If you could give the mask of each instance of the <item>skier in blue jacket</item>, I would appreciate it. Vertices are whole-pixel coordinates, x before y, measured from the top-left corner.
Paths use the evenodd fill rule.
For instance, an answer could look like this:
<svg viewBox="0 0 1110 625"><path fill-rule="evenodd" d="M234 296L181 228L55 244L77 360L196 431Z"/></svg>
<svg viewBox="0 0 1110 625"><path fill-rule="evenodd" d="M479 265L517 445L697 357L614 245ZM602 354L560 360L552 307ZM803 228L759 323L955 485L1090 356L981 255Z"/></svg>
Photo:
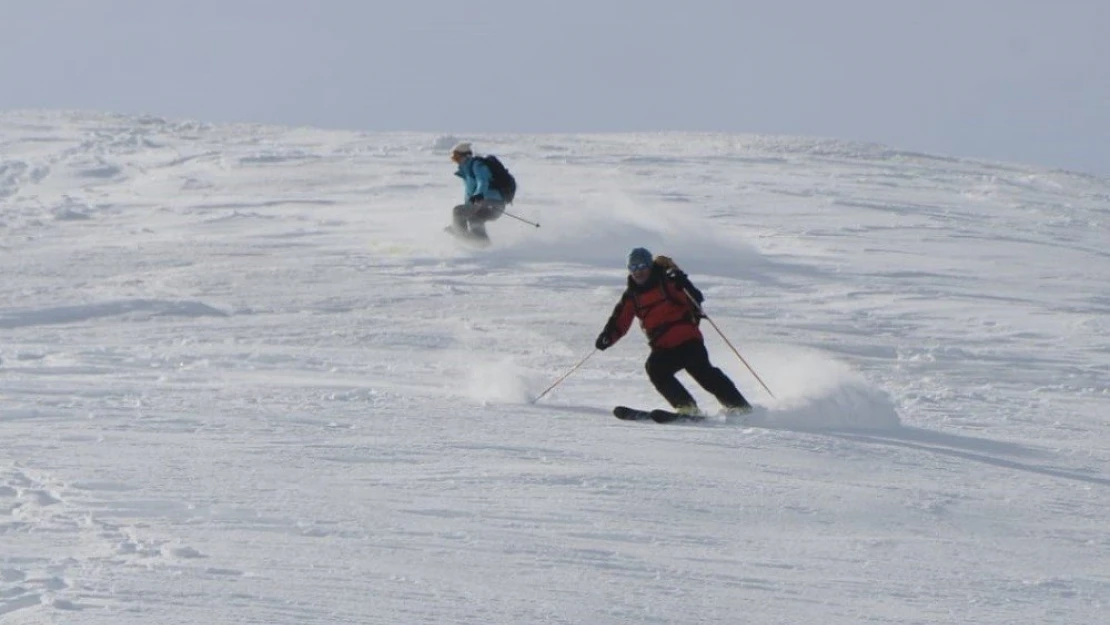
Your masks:
<svg viewBox="0 0 1110 625"><path fill-rule="evenodd" d="M506 203L500 191L491 186L492 175L489 168L480 158L475 156L470 143L460 142L452 148L451 159L459 166L455 174L464 181L464 202L453 209L453 224L448 228L452 233L470 241L484 245L489 245L489 237L486 231L485 223L499 218L504 211Z"/></svg>

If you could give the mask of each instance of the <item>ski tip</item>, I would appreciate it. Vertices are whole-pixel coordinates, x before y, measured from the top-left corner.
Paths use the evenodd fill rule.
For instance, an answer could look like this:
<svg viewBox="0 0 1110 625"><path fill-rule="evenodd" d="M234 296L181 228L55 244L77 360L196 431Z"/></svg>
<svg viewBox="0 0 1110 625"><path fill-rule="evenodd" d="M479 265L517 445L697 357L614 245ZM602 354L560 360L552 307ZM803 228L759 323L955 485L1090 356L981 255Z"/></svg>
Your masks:
<svg viewBox="0 0 1110 625"><path fill-rule="evenodd" d="M625 406L615 406L612 411L613 415L622 420L645 420L650 418L650 412Z"/></svg>

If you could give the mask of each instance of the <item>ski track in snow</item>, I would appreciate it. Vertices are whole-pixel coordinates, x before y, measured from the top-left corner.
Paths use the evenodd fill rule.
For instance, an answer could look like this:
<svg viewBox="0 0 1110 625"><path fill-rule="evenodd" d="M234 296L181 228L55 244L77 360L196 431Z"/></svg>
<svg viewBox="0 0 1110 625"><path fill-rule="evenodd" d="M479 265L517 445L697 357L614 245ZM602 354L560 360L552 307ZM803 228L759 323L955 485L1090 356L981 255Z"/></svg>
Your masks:
<svg viewBox="0 0 1110 625"><path fill-rule="evenodd" d="M1106 405L1110 390L1110 252L1106 252L1110 181L1072 173L903 152L872 145L793 138L686 134L477 137L476 147L502 156L522 185L514 213L543 225L536 229L505 217L489 226L496 245L482 252L461 248L440 232L460 192L445 153L458 137L421 134L366 134L57 112L16 112L0 116L0 302L0 623L736 623L1095 623L1110 600ZM658 406L642 369L647 350L637 329L583 366L536 405L529 401L586 355L624 285L623 256L639 244L677 259L706 294L710 315L775 393L771 398L710 326L704 328L712 357L758 406L747 424L662 425L619 422L608 414L612 405ZM710 413L716 403L690 385Z"/></svg>

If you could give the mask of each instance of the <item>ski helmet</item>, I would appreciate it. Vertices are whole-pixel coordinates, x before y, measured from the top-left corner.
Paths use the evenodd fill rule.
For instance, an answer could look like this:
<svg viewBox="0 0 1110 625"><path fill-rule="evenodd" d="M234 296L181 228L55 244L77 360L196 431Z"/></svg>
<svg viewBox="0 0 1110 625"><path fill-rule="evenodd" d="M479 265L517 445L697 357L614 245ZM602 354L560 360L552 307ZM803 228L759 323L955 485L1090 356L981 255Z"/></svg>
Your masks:
<svg viewBox="0 0 1110 625"><path fill-rule="evenodd" d="M632 250L628 257L628 267L630 271L641 268L651 267L653 261L653 256L651 252L645 248L641 247L637 247Z"/></svg>

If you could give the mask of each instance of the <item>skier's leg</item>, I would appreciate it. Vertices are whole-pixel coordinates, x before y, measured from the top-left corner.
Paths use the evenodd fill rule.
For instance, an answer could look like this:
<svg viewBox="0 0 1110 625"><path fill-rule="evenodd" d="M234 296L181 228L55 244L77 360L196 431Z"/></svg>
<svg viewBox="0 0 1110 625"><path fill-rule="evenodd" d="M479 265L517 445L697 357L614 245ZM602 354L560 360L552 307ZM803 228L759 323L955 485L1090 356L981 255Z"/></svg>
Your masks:
<svg viewBox="0 0 1110 625"><path fill-rule="evenodd" d="M734 410L743 411L752 409L750 405L730 378L722 371L711 364L704 342L699 340L689 342L679 347L684 358L685 370L695 381L718 400L726 410Z"/></svg>
<svg viewBox="0 0 1110 625"><path fill-rule="evenodd" d="M675 375L682 367L682 360L674 349L652 350L645 364L645 368L652 384L668 403L677 410L696 412L697 408L696 402L687 390L677 379Z"/></svg>
<svg viewBox="0 0 1110 625"><path fill-rule="evenodd" d="M477 206L472 204L461 204L455 206L453 210L453 219L452 228L459 234L466 234L468 231L468 221L477 209Z"/></svg>
<svg viewBox="0 0 1110 625"><path fill-rule="evenodd" d="M500 217L504 210L504 204L499 202L483 201L476 204L476 209L468 219L469 231L475 238L488 242L489 239L485 224L486 222L495 220Z"/></svg>
<svg viewBox="0 0 1110 625"><path fill-rule="evenodd" d="M485 215L488 211L478 210L468 221L469 231L472 237L476 239L484 240L488 241L489 237L485 225Z"/></svg>
<svg viewBox="0 0 1110 625"><path fill-rule="evenodd" d="M489 216L487 221L495 221L504 213L506 206L505 202L495 201L486 201L485 204L489 209Z"/></svg>

